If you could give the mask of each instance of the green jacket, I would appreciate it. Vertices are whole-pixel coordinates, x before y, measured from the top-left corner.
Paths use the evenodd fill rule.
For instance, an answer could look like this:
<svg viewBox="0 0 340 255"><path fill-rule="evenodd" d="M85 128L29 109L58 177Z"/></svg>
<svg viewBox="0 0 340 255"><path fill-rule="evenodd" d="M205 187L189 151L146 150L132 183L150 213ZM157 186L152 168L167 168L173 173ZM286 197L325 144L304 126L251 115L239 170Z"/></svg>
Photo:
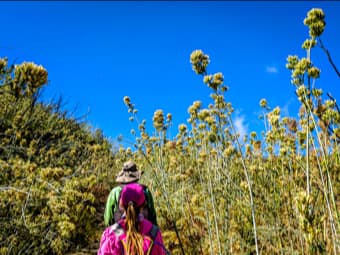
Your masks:
<svg viewBox="0 0 340 255"><path fill-rule="evenodd" d="M124 185L118 185L112 189L107 199L104 215L104 220L105 226L109 226L113 224L120 219L121 214L122 214L119 210L119 204L120 194ZM139 184L143 186L146 201L147 217L145 217L155 225L157 225L157 221L153 198L151 192L145 185Z"/></svg>

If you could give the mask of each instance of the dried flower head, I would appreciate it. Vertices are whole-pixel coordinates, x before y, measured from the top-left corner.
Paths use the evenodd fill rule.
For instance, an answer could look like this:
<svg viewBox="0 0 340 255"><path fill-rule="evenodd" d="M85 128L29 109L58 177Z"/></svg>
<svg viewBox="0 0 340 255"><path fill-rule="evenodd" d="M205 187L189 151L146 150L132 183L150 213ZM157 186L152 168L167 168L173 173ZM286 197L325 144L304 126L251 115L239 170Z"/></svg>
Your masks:
<svg viewBox="0 0 340 255"><path fill-rule="evenodd" d="M262 108L266 108L268 104L267 105L267 100L265 99L261 99L260 101L260 105Z"/></svg>
<svg viewBox="0 0 340 255"><path fill-rule="evenodd" d="M0 72L7 66L8 62L6 58L0 58Z"/></svg>
<svg viewBox="0 0 340 255"><path fill-rule="evenodd" d="M313 78L316 79L320 77L320 69L319 69L315 67L312 67L308 69L308 75Z"/></svg>
<svg viewBox="0 0 340 255"><path fill-rule="evenodd" d="M293 55L289 55L287 58L287 63L286 65L287 69L293 70L298 62L299 62L298 56L297 55L291 56Z"/></svg>
<svg viewBox="0 0 340 255"><path fill-rule="evenodd" d="M314 47L317 43L315 39L306 39L302 45L302 48L305 49L310 49Z"/></svg>
<svg viewBox="0 0 340 255"><path fill-rule="evenodd" d="M153 121L153 125L158 131L163 129L164 127L164 115L163 110L157 110L154 112Z"/></svg>
<svg viewBox="0 0 340 255"><path fill-rule="evenodd" d="M295 78L304 74L311 66L311 61L306 58L302 58L295 66L294 71L293 69L292 77Z"/></svg>
<svg viewBox="0 0 340 255"><path fill-rule="evenodd" d="M212 75L205 75L203 78L203 82L206 84L208 84L212 81L213 77Z"/></svg>
<svg viewBox="0 0 340 255"><path fill-rule="evenodd" d="M178 128L180 132L181 133L185 133L187 130L187 126L184 124L180 124L178 127Z"/></svg>
<svg viewBox="0 0 340 255"><path fill-rule="evenodd" d="M208 83L208 86L215 90L217 90L219 86L223 84L224 79L223 74L219 72L219 73L214 74L210 79Z"/></svg>
<svg viewBox="0 0 340 255"><path fill-rule="evenodd" d="M323 90L322 89L318 89L314 88L313 90L312 88L312 95L317 98L322 96L323 94Z"/></svg>
<svg viewBox="0 0 340 255"><path fill-rule="evenodd" d="M209 63L209 56L205 54L204 54L202 50L196 50L192 52L190 56L190 61L192 65L192 69L198 74L203 74L206 72L206 68Z"/></svg>
<svg viewBox="0 0 340 255"><path fill-rule="evenodd" d="M211 116L210 115L210 111L207 109L203 109L198 113L198 117L201 121L205 121L207 117Z"/></svg>
<svg viewBox="0 0 340 255"><path fill-rule="evenodd" d="M128 96L124 96L123 100L126 105L129 106L131 103L130 98Z"/></svg>
<svg viewBox="0 0 340 255"><path fill-rule="evenodd" d="M188 113L191 115L196 115L197 112L200 108L202 103L200 102L202 101L195 101L188 109Z"/></svg>
<svg viewBox="0 0 340 255"><path fill-rule="evenodd" d="M172 121L172 115L173 114L169 113L167 115L167 121L170 122Z"/></svg>
<svg viewBox="0 0 340 255"><path fill-rule="evenodd" d="M19 93L28 95L29 96L34 94L37 90L39 88L43 85L47 83L48 74L45 68L32 62L23 62L22 64L18 65L15 66L14 74L18 85L18 89L22 90Z"/></svg>
<svg viewBox="0 0 340 255"><path fill-rule="evenodd" d="M324 19L325 19L325 15L322 9L317 8L313 8L307 13L307 17L304 20L304 24L309 27L309 33L311 37L317 37L321 35L323 33L326 23Z"/></svg>

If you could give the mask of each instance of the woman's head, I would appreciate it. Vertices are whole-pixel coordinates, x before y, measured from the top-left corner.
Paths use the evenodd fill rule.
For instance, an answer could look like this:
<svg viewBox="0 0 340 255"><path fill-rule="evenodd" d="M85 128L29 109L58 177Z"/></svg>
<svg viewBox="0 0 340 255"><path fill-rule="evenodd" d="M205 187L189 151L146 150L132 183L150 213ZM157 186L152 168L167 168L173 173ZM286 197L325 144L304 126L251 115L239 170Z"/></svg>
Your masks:
<svg viewBox="0 0 340 255"><path fill-rule="evenodd" d="M125 210L128 208L129 204L133 204L135 208L141 208L145 203L145 197L143 187L139 184L135 183L131 183L124 186L121 193L121 203Z"/></svg>

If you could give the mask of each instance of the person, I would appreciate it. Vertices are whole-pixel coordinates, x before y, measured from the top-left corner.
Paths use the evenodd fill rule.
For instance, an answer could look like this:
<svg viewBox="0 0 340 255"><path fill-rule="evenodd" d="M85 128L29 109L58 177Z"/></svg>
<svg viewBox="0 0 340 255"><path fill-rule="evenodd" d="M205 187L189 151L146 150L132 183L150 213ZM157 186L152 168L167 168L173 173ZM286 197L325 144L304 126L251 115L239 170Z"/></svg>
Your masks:
<svg viewBox="0 0 340 255"><path fill-rule="evenodd" d="M122 190L125 185L131 183L135 183L139 181L143 173L143 171L138 170L136 164L132 161L128 161L123 164L123 169L117 174L116 181L119 185L113 188L110 193L107 199L104 215L104 222L105 226L109 226L120 220L123 213L119 206L119 201L120 195ZM153 198L151 193L147 186L141 184L143 188L146 201L146 205L143 211L144 217L151 221L154 225L158 225L157 222L156 212L155 211Z"/></svg>
<svg viewBox="0 0 340 255"><path fill-rule="evenodd" d="M143 187L137 183L131 183L124 186L121 193L119 206L123 209L124 213L122 218L115 224L106 228L101 237L99 249L97 255L122 255L126 254L133 255L142 255L146 254L153 255L166 255L167 251L164 246L160 229L149 221L145 219L142 210L146 203Z"/></svg>

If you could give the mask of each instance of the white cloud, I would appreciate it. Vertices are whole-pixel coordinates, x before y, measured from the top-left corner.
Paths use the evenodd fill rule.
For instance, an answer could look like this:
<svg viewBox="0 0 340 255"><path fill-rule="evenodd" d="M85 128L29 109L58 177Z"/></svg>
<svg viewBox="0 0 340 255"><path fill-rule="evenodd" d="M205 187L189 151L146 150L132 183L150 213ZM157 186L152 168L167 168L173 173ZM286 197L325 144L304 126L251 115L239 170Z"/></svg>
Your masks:
<svg viewBox="0 0 340 255"><path fill-rule="evenodd" d="M248 125L244 123L245 121L245 120L244 116L237 116L234 120L234 124L236 131L236 132L240 134L240 140L242 140L244 136L248 133Z"/></svg>
<svg viewBox="0 0 340 255"><path fill-rule="evenodd" d="M274 66L267 66L266 68L266 72L269 73L273 73L274 74L278 73L278 68Z"/></svg>

